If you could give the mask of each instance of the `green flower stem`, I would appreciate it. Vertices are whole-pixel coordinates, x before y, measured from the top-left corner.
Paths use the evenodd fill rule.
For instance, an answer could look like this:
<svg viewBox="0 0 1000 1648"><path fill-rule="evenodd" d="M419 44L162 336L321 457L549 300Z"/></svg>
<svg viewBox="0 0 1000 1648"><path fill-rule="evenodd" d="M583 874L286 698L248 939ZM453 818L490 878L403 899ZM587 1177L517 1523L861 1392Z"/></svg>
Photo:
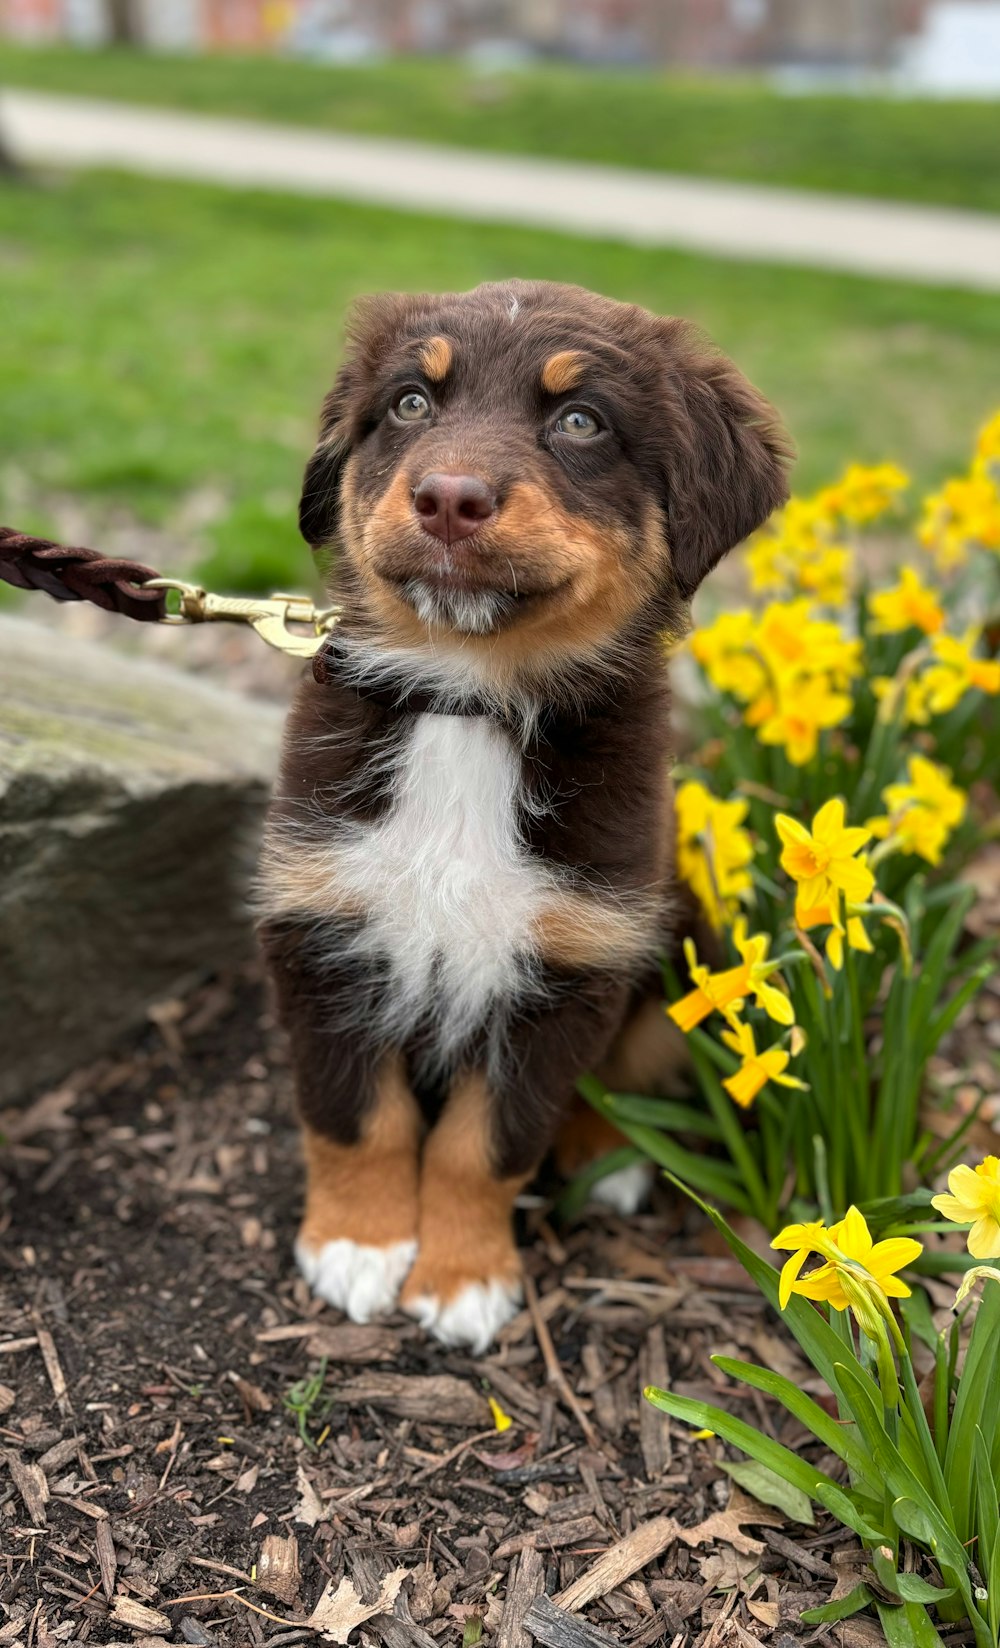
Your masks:
<svg viewBox="0 0 1000 1648"><path fill-rule="evenodd" d="M716 1073L697 1045L689 1041L690 1051L698 1080L722 1132L724 1142L732 1160L739 1169L755 1215L766 1228L774 1230L772 1202L745 1132L736 1113L733 1102L723 1088Z"/></svg>
<svg viewBox="0 0 1000 1648"><path fill-rule="evenodd" d="M871 1104L867 1050L864 1037L864 1020L855 954L845 936L844 965L848 987L850 1024L853 1053L852 1109L865 1136L870 1133L870 1108ZM866 1159L863 1154L859 1159L859 1165L867 1160L869 1171L862 1176L867 1187L879 1165L872 1162L870 1150ZM847 916L845 902L841 895L842 917L846 926ZM855 1135L855 1150L858 1144Z"/></svg>

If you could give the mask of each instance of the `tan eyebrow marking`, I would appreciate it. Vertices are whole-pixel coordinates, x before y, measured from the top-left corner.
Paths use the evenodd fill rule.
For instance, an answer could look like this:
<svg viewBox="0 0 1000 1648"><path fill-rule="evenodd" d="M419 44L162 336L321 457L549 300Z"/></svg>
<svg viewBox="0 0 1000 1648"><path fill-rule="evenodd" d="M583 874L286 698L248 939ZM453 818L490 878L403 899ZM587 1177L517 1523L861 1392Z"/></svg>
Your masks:
<svg viewBox="0 0 1000 1648"><path fill-rule="evenodd" d="M421 349L420 360L423 370L432 382L440 382L445 378L452 365L453 351L450 342L441 335L430 337Z"/></svg>
<svg viewBox="0 0 1000 1648"><path fill-rule="evenodd" d="M541 380L543 390L549 394L561 394L578 386L582 380L586 365L586 359L579 350L564 350L553 355L546 361L542 369Z"/></svg>

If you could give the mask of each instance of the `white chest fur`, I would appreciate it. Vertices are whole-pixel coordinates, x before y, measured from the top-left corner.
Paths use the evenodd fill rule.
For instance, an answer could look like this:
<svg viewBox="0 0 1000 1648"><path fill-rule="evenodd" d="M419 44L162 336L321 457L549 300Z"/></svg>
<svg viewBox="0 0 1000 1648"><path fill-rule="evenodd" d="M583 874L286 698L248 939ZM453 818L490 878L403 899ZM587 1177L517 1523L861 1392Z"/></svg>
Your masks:
<svg viewBox="0 0 1000 1648"><path fill-rule="evenodd" d="M375 826L356 829L339 841L334 853L338 886L362 905L368 917L354 944L355 951L387 964L391 974L387 996L391 1030L403 1031L431 1010L441 1052L456 1046L523 986L533 953L533 924L556 885L552 872L526 852L518 829L522 760L504 730L489 717L425 714L418 716L393 774L391 809Z"/></svg>

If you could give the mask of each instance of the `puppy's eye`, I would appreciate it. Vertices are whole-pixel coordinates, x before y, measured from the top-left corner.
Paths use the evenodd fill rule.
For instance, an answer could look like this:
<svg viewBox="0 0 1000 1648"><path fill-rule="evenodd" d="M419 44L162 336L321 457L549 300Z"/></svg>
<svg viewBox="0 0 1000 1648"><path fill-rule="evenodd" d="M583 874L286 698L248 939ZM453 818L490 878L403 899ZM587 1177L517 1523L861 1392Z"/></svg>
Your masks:
<svg viewBox="0 0 1000 1648"><path fill-rule="evenodd" d="M392 412L396 419L402 422L414 422L424 420L431 416L431 408L429 400L422 392L410 389L405 391L397 397L392 406Z"/></svg>
<svg viewBox="0 0 1000 1648"><path fill-rule="evenodd" d="M592 439L602 431L602 426L594 415L581 408L570 408L563 412L555 424L555 430L559 433L580 440Z"/></svg>

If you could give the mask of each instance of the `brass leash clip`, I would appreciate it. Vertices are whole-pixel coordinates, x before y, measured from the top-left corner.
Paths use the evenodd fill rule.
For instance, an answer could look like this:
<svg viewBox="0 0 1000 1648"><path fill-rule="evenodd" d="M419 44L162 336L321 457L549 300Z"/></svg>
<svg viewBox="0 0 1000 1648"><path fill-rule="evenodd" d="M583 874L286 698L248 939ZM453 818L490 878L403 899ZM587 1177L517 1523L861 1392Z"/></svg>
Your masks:
<svg viewBox="0 0 1000 1648"><path fill-rule="evenodd" d="M153 578L142 587L176 593L179 598L177 610L166 613L161 622L174 625L221 621L249 624L265 643L289 656L305 659L313 658L340 620L342 610L336 606L319 609L308 596L278 592L269 597L231 597L214 594L197 585L170 578ZM304 626L309 633L293 630L292 624Z"/></svg>

